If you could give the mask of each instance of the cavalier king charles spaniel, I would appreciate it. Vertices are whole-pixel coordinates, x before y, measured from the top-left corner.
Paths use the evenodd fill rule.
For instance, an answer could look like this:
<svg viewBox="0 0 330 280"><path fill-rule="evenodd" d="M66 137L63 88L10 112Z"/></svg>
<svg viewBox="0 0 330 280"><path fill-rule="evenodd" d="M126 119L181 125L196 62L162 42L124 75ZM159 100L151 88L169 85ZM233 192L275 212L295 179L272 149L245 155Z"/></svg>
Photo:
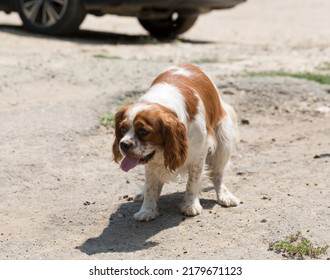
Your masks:
<svg viewBox="0 0 330 280"><path fill-rule="evenodd" d="M114 160L119 163L122 170L126 172L140 164L145 166L145 183L143 192L135 198L143 202L141 208L134 216L137 221L151 221L158 216L157 202L162 190L163 185L187 170L188 176L184 198L180 209L184 215L193 216L200 214L202 209L199 199L199 194L201 190L201 180L202 174L205 169L215 188L218 203L225 207L236 206L240 203L239 199L230 193L222 182L224 169L229 160L233 145L237 141L238 137L236 113L232 107L221 100L216 87L207 75L199 68L193 65L181 65L170 68L161 74L152 82L150 89L135 104L127 106L118 111L115 116L115 139L113 145Z"/></svg>

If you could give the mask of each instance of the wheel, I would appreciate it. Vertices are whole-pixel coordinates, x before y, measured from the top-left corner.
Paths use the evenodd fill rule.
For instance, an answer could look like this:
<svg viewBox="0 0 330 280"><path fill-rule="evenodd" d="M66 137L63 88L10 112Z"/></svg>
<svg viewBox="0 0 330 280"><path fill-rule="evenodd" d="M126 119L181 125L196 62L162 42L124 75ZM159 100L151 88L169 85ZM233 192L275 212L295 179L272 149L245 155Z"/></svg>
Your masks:
<svg viewBox="0 0 330 280"><path fill-rule="evenodd" d="M86 13L81 0L17 0L17 9L25 27L30 31L45 34L60 35L64 35L72 33L76 31L86 15Z"/></svg>
<svg viewBox="0 0 330 280"><path fill-rule="evenodd" d="M173 38L180 34L185 32L192 27L198 18L198 14L194 14L190 15L185 14L183 15L177 12L173 12L170 17L163 19L144 19L140 18L138 19L140 23L152 36L160 38Z"/></svg>

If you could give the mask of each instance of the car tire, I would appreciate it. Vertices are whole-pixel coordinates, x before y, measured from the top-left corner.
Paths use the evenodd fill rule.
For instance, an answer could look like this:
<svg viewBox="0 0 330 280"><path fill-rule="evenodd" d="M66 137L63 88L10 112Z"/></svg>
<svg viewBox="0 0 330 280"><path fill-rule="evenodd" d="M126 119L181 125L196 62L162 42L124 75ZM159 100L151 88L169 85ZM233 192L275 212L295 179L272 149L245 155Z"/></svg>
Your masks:
<svg viewBox="0 0 330 280"><path fill-rule="evenodd" d="M198 14L193 14L189 15L185 14L183 15L179 13L172 13L170 17L163 19L146 19L138 18L141 25L153 36L157 38L174 38L178 35L183 33L190 29L194 24L198 18Z"/></svg>
<svg viewBox="0 0 330 280"><path fill-rule="evenodd" d="M76 32L86 15L86 12L83 5L82 0L42 0L38 1L24 0L17 0L17 9L22 20L25 28L30 31L43 34L58 35L66 35Z"/></svg>

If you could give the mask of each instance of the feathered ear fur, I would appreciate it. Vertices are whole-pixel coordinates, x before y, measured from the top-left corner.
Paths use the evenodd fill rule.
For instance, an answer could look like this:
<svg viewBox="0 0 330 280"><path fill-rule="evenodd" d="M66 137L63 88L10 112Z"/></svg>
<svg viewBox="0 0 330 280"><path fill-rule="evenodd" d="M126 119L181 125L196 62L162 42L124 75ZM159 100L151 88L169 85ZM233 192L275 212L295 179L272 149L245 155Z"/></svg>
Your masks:
<svg viewBox="0 0 330 280"><path fill-rule="evenodd" d="M164 146L164 156L165 160L164 163L165 167L169 169L171 172L176 170L178 168L183 165L187 157L188 151L188 142L186 132L186 128L184 124L178 120L179 119L175 116L166 119L163 124L163 129L162 134L163 132Z"/></svg>
<svg viewBox="0 0 330 280"><path fill-rule="evenodd" d="M119 143L122 137L123 137L122 133L120 129L120 123L123 121L127 107L124 107L115 114L115 137L112 148L113 156L114 161L117 163L122 159L122 155L119 149Z"/></svg>

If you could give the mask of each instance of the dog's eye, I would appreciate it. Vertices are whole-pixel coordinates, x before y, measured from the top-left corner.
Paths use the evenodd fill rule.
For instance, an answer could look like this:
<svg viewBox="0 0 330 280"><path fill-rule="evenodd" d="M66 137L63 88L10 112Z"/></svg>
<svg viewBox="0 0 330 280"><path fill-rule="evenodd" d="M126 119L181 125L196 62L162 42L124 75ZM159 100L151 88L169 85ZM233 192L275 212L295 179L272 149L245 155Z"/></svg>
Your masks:
<svg viewBox="0 0 330 280"><path fill-rule="evenodd" d="M126 134L127 130L125 127L121 127L120 130L123 135Z"/></svg>
<svg viewBox="0 0 330 280"><path fill-rule="evenodd" d="M141 136L145 136L149 134L149 131L143 128L142 127L139 131L139 135Z"/></svg>

